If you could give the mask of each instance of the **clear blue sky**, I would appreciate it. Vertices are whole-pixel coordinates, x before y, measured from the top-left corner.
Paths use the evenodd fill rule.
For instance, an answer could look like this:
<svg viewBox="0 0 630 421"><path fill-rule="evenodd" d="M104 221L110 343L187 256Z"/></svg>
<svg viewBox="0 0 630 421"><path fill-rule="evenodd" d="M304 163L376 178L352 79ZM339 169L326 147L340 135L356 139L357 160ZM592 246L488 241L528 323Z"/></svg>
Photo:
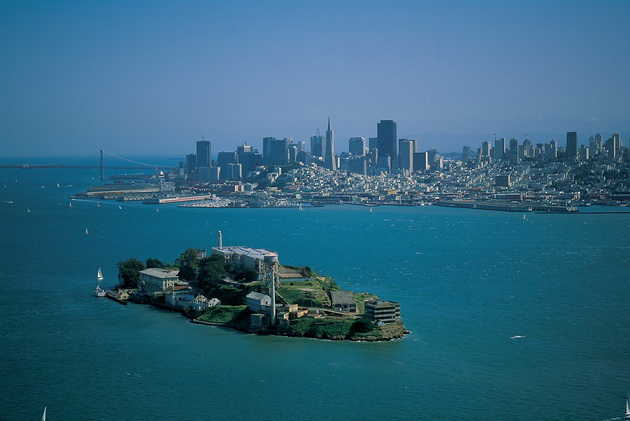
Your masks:
<svg viewBox="0 0 630 421"><path fill-rule="evenodd" d="M330 115L335 133L337 152L346 151L349 136L375 137L377 121L390 118L398 123L398 136L418 139L421 150L460 151L464 144L476 147L495 136L529 138L535 143L557 138L563 146L566 131L578 131L581 144L599 128L604 135L619 131L626 145L630 134L630 1L215 1L129 0L36 1L0 0L0 156L33 155L85 155L102 149L119 155L167 153L179 156L194 152L194 142L204 137L213 142L213 154L245 142L262 150L262 137L275 136L308 141L318 127L323 130Z"/></svg>

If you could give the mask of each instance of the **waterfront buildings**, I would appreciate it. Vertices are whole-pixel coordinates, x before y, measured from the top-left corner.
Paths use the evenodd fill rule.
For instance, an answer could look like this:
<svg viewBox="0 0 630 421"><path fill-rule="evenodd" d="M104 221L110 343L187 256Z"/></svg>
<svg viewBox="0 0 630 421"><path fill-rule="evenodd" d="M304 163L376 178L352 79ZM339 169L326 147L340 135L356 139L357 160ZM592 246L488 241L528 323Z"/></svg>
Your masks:
<svg viewBox="0 0 630 421"><path fill-rule="evenodd" d="M163 292L179 283L178 270L171 270L154 268L150 268L140 271L138 282L138 292L146 296L150 296L156 293Z"/></svg>
<svg viewBox="0 0 630 421"><path fill-rule="evenodd" d="M367 318L378 323L388 324L399 323L401 322L400 311L400 304L396 302L376 300L378 301L370 301L365 304L365 313Z"/></svg>

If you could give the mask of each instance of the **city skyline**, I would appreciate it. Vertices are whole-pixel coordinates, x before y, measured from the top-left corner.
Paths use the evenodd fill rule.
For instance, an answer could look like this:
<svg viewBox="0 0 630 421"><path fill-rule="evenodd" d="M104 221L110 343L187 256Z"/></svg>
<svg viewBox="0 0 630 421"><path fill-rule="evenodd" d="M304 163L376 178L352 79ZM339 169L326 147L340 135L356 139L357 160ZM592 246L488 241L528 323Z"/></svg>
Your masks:
<svg viewBox="0 0 630 421"><path fill-rule="evenodd" d="M204 139L211 141L213 154L247 143L261 150L263 137L289 138L306 142L324 130L328 116L334 123L337 153L348 151L348 138L377 136L376 122L390 119L397 123L398 138L416 139L419 149L454 152L498 138L529 138L534 142L564 141L567 131L580 133L580 143L599 131L606 137L618 132L625 143L630 133L630 77L626 69L630 68L630 3L621 1L498 2L370 1L312 2L183 2L166 0L152 3L16 2L0 0L0 55L3 59L0 86L0 156L51 155L81 155L104 149L125 155L152 153L181 154L190 152L189 143Z"/></svg>

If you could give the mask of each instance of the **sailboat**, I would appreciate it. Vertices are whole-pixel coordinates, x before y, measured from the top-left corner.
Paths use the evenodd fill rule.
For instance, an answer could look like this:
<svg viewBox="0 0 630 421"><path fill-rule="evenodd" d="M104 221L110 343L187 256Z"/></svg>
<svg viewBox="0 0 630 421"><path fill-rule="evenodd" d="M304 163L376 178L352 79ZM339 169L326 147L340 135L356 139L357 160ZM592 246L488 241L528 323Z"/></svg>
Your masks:
<svg viewBox="0 0 630 421"><path fill-rule="evenodd" d="M523 218L521 219L526 220L527 220L527 218L525 214L523 214Z"/></svg>
<svg viewBox="0 0 630 421"><path fill-rule="evenodd" d="M299 204L299 210L302 211L303 209L303 208L302 204Z"/></svg>
<svg viewBox="0 0 630 421"><path fill-rule="evenodd" d="M88 235L89 234L88 229L87 227L85 230L85 234Z"/></svg>
<svg viewBox="0 0 630 421"><path fill-rule="evenodd" d="M106 291L99 286L98 283L94 291L95 296L100 297L105 297L106 295ZM104 278L102 274L101 268L99 267L97 274L97 282L101 282Z"/></svg>
<svg viewBox="0 0 630 421"><path fill-rule="evenodd" d="M123 208L119 205L118 208L120 210Z"/></svg>
<svg viewBox="0 0 630 421"><path fill-rule="evenodd" d="M46 413L47 407L45 407L41 420L42 421L46 421Z"/></svg>
<svg viewBox="0 0 630 421"><path fill-rule="evenodd" d="M626 420L630 420L630 393L626 401L626 410L624 419Z"/></svg>
<svg viewBox="0 0 630 421"><path fill-rule="evenodd" d="M72 202L69 202L69 207L72 208L73 207Z"/></svg>
<svg viewBox="0 0 630 421"><path fill-rule="evenodd" d="M27 206L27 213L28 213L32 212L30 210L30 206Z"/></svg>

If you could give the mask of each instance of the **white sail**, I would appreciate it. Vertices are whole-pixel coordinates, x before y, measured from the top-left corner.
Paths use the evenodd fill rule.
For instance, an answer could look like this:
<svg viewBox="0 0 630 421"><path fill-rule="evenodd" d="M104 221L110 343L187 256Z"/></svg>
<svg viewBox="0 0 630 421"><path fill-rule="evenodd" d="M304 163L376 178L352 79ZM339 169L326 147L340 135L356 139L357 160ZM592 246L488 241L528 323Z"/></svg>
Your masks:
<svg viewBox="0 0 630 421"><path fill-rule="evenodd" d="M42 421L46 421L46 411L47 407L45 407L41 420Z"/></svg>
<svg viewBox="0 0 630 421"><path fill-rule="evenodd" d="M626 409L625 418L626 420L630 420L630 395L629 395L626 401Z"/></svg>
<svg viewBox="0 0 630 421"><path fill-rule="evenodd" d="M103 275L102 274L101 268L99 267L97 274L97 280L100 281L104 279Z"/></svg>
<svg viewBox="0 0 630 421"><path fill-rule="evenodd" d="M88 235L89 234L88 229L87 227L85 230L85 234Z"/></svg>

